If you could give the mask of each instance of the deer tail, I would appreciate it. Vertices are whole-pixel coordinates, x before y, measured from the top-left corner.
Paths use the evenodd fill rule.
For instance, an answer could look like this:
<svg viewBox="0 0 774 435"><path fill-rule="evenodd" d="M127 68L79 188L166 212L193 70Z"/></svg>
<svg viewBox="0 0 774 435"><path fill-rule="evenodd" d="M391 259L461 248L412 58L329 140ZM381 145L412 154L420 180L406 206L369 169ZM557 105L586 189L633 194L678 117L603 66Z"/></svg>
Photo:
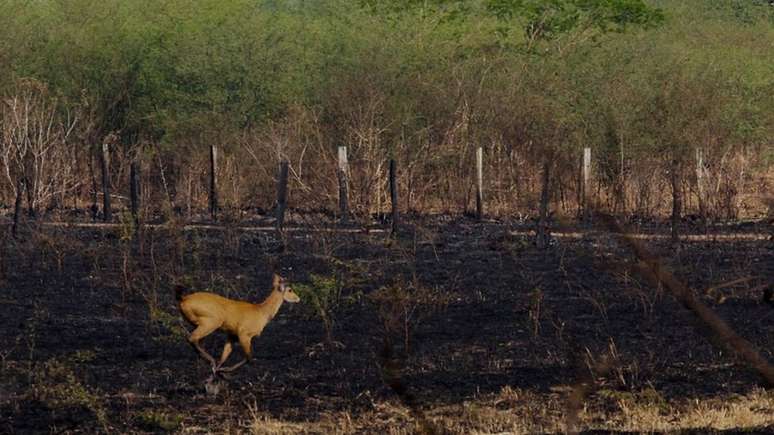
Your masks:
<svg viewBox="0 0 774 435"><path fill-rule="evenodd" d="M178 302L180 302L183 298L184 297L186 292L186 288L184 286L180 285L176 285L174 288L175 293L175 297Z"/></svg>

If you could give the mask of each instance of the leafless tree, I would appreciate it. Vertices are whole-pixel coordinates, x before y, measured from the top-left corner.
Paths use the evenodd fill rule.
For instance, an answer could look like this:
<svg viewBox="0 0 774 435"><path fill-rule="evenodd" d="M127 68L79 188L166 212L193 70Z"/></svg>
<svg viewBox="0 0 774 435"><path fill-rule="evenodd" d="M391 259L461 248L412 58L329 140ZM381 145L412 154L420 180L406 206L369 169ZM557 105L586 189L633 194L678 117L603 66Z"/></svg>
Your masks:
<svg viewBox="0 0 774 435"><path fill-rule="evenodd" d="M73 145L69 140L78 121L78 115L70 111L62 111L56 98L51 95L45 85L33 80L25 80L19 82L12 93L3 98L0 107L0 165L2 165L3 177L8 184L18 204L25 193L29 214L34 216L38 208L47 201L62 195L74 188L77 182L75 175L76 164Z"/></svg>

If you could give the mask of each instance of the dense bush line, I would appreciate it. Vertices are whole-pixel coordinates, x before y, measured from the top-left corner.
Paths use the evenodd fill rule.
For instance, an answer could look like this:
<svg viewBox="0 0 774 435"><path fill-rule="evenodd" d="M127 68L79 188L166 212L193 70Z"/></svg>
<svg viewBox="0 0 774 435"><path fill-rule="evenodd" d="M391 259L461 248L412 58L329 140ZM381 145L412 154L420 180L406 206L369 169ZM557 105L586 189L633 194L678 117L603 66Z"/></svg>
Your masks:
<svg viewBox="0 0 774 435"><path fill-rule="evenodd" d="M96 198L99 173L95 151L107 142L111 151L110 182L119 196L127 193L130 159L141 159L145 204L162 211L205 208L208 146L215 144L223 150L220 168L221 194L225 208L272 207L277 161L290 160L292 205L335 210L336 194L335 150L340 144L350 147L352 204L358 214L378 212L386 197L386 162L391 157L400 161L402 198L417 211L462 211L472 206L473 160L475 147L485 147L486 196L489 213L535 210L540 188L540 169L546 164L555 169L549 185L556 208L573 213L578 199L578 163L582 147L591 146L595 157L595 195L617 211L655 216L669 210L670 186L678 186L686 208L717 217L736 217L771 189L771 164L774 159L774 8L764 1L568 0L403 0L392 2L328 0L310 1L244 0L184 2L149 0L110 0L34 1L0 0L0 93L3 97L0 202L8 206L22 196L33 210L87 204ZM705 166L695 165L699 153Z"/></svg>

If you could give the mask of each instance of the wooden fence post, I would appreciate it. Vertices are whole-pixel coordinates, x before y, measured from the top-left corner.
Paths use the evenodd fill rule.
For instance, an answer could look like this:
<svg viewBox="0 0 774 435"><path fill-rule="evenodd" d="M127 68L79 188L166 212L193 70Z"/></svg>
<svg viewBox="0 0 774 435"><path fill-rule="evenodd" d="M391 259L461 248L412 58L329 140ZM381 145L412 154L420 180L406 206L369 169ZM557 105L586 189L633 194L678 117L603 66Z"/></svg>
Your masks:
<svg viewBox="0 0 774 435"><path fill-rule="evenodd" d="M218 151L216 145L211 145L210 150L210 211L212 220L217 222L218 203L217 180L217 161Z"/></svg>
<svg viewBox="0 0 774 435"><path fill-rule="evenodd" d="M398 198L396 170L396 161L391 158L389 168L389 178L391 198L392 208L392 235L397 235L398 231L399 220L398 203Z"/></svg>
<svg viewBox="0 0 774 435"><path fill-rule="evenodd" d="M702 148L696 148L696 168L697 188L698 200L699 214L703 222L706 216L705 187L706 177L706 170L704 165L703 152Z"/></svg>
<svg viewBox="0 0 774 435"><path fill-rule="evenodd" d="M135 156L130 166L130 196L131 212L136 231L139 231L139 215L140 201L139 197L140 193L140 171L139 162L137 161L138 157Z"/></svg>
<svg viewBox="0 0 774 435"><path fill-rule="evenodd" d="M277 231L281 233L283 229L285 211L287 204L288 167L288 160L283 160L280 164L277 188L277 206L276 227Z"/></svg>
<svg viewBox="0 0 774 435"><path fill-rule="evenodd" d="M101 162L102 178L103 202L103 220L109 223L112 219L112 215L110 195L109 168L109 147L107 142L102 144Z"/></svg>
<svg viewBox="0 0 774 435"><path fill-rule="evenodd" d="M476 215L478 220L481 220L483 215L483 151L482 147L478 147L476 153Z"/></svg>
<svg viewBox="0 0 774 435"><path fill-rule="evenodd" d="M89 170L89 174L91 182L91 187L90 191L91 197L91 201L90 210L91 214L92 222L96 222L98 217L98 188L94 165L95 157L95 151L90 151L88 155L89 160L88 164Z"/></svg>
<svg viewBox="0 0 774 435"><path fill-rule="evenodd" d="M348 168L347 147L343 146L338 146L338 170L337 170L339 185L339 203L342 222L346 222L348 218Z"/></svg>
<svg viewBox="0 0 774 435"><path fill-rule="evenodd" d="M585 220L589 218L590 214L590 194L591 190L590 188L591 166L591 148L586 146L583 150L583 165L582 196L583 218Z"/></svg>

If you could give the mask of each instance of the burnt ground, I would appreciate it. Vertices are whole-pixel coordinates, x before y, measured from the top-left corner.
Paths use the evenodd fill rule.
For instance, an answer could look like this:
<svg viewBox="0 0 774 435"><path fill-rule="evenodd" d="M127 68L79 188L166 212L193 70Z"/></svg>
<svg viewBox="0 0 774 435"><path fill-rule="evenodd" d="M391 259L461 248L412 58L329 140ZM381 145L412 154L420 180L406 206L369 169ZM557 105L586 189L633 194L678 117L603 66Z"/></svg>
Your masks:
<svg viewBox="0 0 774 435"><path fill-rule="evenodd" d="M288 232L284 245L270 232L251 232L234 229L184 231L179 227L149 230L133 241L129 229L48 227L25 231L17 241L3 234L0 264L0 433L71 432L247 431L270 421L285 421L298 431L321 431L309 422L366 416L366 421L337 430L370 432L412 422L428 410L470 405L519 390L519 397L494 402L499 410L533 409L528 397L541 397L563 404L570 386L589 376L587 367L607 356L611 369L598 374L588 407L615 411L620 395L654 391L664 404L739 397L765 386L757 374L716 343L666 290L651 287L629 270L634 260L628 249L603 231L590 231L585 237L556 237L550 247L540 252L517 224L505 222L478 223L461 217L414 220L397 240L380 233ZM770 360L774 361L774 306L761 301L765 285L774 282L774 243L770 240L685 241L676 249L664 238L645 241L691 288L704 289L740 278L751 278L699 297ZM255 359L220 386L218 394L207 394L203 385L209 369L189 347L171 289L176 283L256 302L267 295L272 270L279 270L308 293L302 304L283 306L278 316L253 343ZM325 291L333 324L329 343L321 317L308 296ZM530 416L533 428L550 427L565 411L553 408ZM204 342L214 354L225 337L214 335ZM384 403L402 410L393 418ZM755 430L772 429L773 420ZM772 231L766 226L745 232ZM471 430L460 423L459 432Z"/></svg>

